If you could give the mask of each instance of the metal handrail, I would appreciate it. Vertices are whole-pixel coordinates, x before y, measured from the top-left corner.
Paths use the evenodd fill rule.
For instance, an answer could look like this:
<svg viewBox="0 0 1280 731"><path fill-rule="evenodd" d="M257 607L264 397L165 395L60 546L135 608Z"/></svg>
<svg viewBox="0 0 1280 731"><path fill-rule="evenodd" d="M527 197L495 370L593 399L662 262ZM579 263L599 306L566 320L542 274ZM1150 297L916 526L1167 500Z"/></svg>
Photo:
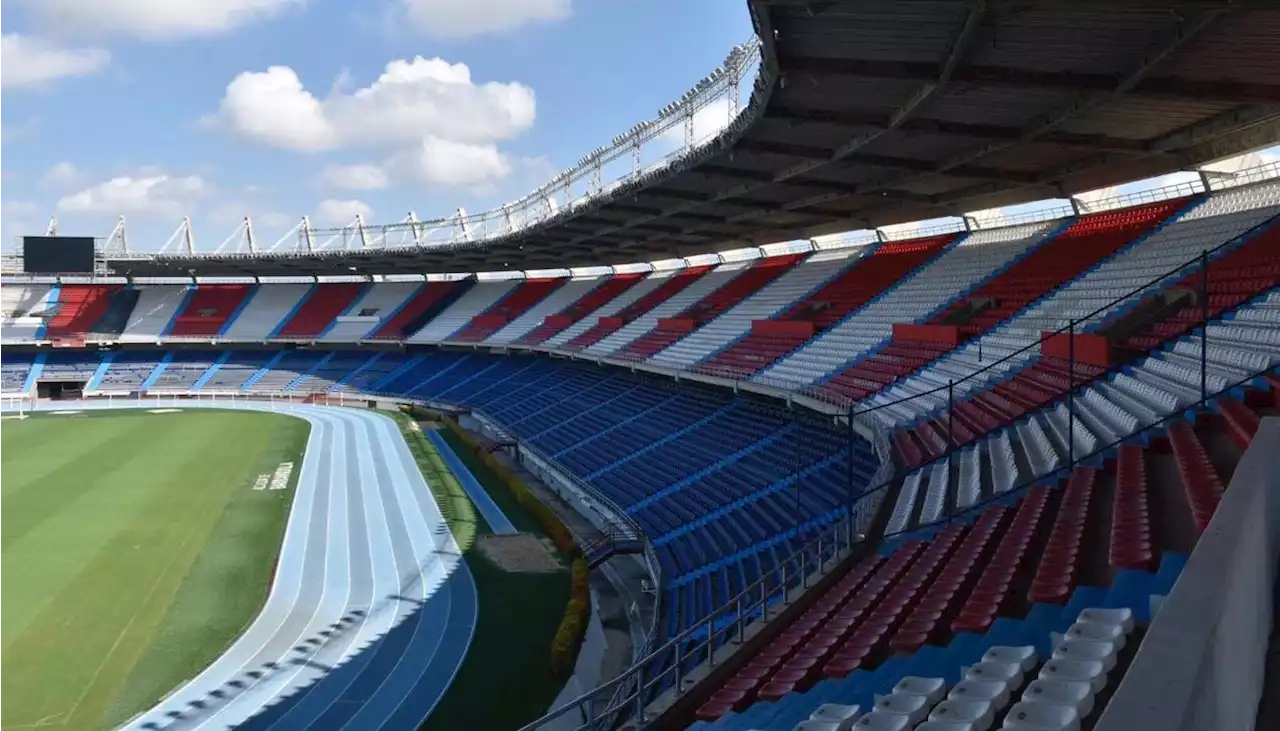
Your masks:
<svg viewBox="0 0 1280 731"><path fill-rule="evenodd" d="M1073 320L1067 325L1052 331L1043 331L1040 338L948 384L942 385L904 397L855 410L854 415L865 415L931 395L946 392L950 388L976 379L1027 352L1041 347L1045 341L1056 335L1080 332L1076 328L1078 323L1088 321L1111 310L1114 306L1146 291L1159 292L1161 283L1182 273L1191 274L1200 269L1206 262L1211 263L1215 255L1227 248L1238 245L1280 220L1280 214L1276 214L1231 239L1204 251L1195 258L1188 260L1098 307L1089 313ZM1024 312L1053 296L1068 283L1064 283L1023 308L1020 312ZM1016 319L1020 315L1016 314L988 329L979 339ZM851 399L844 399L845 405L856 405L865 403L873 396L856 402ZM919 369L910 375L919 374L924 369Z"/></svg>

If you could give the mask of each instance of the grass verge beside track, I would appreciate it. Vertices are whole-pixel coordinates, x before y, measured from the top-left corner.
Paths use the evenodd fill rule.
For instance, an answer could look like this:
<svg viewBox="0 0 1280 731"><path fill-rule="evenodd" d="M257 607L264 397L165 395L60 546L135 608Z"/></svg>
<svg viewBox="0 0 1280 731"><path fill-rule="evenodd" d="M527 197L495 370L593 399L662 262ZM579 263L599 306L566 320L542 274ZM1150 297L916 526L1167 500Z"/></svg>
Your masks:
<svg viewBox="0 0 1280 731"><path fill-rule="evenodd" d="M154 702L216 657L255 616L266 595L294 489L252 491L256 476L272 472L282 462L293 461L295 480L309 425L292 417L252 412L200 410L165 414L125 411L37 417L6 423L3 433L3 724L5 728L36 724L42 728L86 730L113 727Z"/></svg>
<svg viewBox="0 0 1280 731"><path fill-rule="evenodd" d="M410 426L413 420L405 414L395 414L408 443L462 549L477 588L479 600L479 620L466 660L443 699L423 726L423 731L455 731L459 729L516 729L546 712L564 684L550 670L550 648L569 596L570 576L567 570L550 573L507 572L494 563L477 548L475 538L491 532L428 439ZM537 523L494 476L454 434L440 430L452 448L517 529L541 535Z"/></svg>

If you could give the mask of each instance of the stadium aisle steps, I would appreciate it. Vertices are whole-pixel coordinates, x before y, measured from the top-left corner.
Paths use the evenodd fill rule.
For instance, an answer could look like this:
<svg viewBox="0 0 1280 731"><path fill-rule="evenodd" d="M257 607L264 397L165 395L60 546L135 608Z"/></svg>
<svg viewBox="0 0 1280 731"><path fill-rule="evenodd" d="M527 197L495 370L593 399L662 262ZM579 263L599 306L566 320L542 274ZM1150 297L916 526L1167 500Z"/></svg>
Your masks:
<svg viewBox="0 0 1280 731"><path fill-rule="evenodd" d="M654 328L613 353L613 357L625 360L641 361L651 357L683 337L710 322L789 271L805 259L804 255L784 255L761 259L749 268L742 271L724 284L668 319L660 319Z"/></svg>
<svg viewBox="0 0 1280 731"><path fill-rule="evenodd" d="M446 339L450 341L471 343L483 341L499 331L560 288L569 280L563 278L552 279L530 279L521 281L502 297L482 312L473 317L467 324Z"/></svg>
<svg viewBox="0 0 1280 731"><path fill-rule="evenodd" d="M941 252L956 236L948 235L921 239L891 242L879 245L874 252L857 260L842 273L805 299L772 318L772 322L796 324L789 329L783 326L770 330L754 330L706 363L706 367L725 372L739 372L743 375L755 374L840 321L915 269Z"/></svg>
<svg viewBox="0 0 1280 731"><path fill-rule="evenodd" d="M557 344L558 349L580 351L594 346L626 325L645 315L671 298L677 295L713 270L711 266L696 266L670 272L652 274L645 280L652 283L652 288L639 297L611 315L601 316L596 324L563 343Z"/></svg>
<svg viewBox="0 0 1280 731"><path fill-rule="evenodd" d="M295 310L280 324L270 337L281 339L310 339L317 338L336 322L336 318L347 310L366 290L369 284L361 282L329 282L316 284L311 291Z"/></svg>
<svg viewBox="0 0 1280 731"><path fill-rule="evenodd" d="M514 341L515 345L536 346L559 334L621 296L644 279L643 275L637 273L615 274L609 277L582 296L554 314L547 315L537 326Z"/></svg>
<svg viewBox="0 0 1280 731"><path fill-rule="evenodd" d="M193 290L182 308L176 315L165 337L191 337L208 338L218 335L252 294L255 285L243 284L199 284Z"/></svg>

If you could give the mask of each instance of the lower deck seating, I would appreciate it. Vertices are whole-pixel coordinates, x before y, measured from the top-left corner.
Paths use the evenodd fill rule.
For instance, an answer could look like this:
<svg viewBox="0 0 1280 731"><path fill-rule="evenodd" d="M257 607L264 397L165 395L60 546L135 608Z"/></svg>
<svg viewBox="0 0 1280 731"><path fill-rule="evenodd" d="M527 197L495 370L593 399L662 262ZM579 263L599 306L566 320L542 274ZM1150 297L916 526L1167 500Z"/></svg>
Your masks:
<svg viewBox="0 0 1280 731"><path fill-rule="evenodd" d="M147 392L168 391L186 391L191 389L195 384L218 359L220 354L206 351L176 351L173 357L147 387Z"/></svg>
<svg viewBox="0 0 1280 731"><path fill-rule="evenodd" d="M7 394L16 394L22 392L31 369L33 360L30 356L22 355L16 356L7 354L0 363L0 392Z"/></svg>
<svg viewBox="0 0 1280 731"><path fill-rule="evenodd" d="M697 729L938 729L1076 729L1089 727L1120 680L1150 618L1151 596L1166 595L1212 513L1235 464L1249 442L1231 423L1254 423L1260 411L1275 412L1278 393L1264 380L1191 421L1180 419L1158 433L1123 445L1108 458L1074 469L1067 479L1046 482L928 531L888 539L877 552L858 561L794 620L765 633L769 638L759 651L738 660L736 670L713 691L697 712ZM1177 474L1175 482L1155 483L1146 476Z"/></svg>
<svg viewBox="0 0 1280 731"><path fill-rule="evenodd" d="M140 391L143 384L157 366L157 358L156 354L121 352L114 355L109 366L95 386L98 391L131 393ZM91 377L94 369L90 367L86 371ZM48 365L44 371L48 374Z"/></svg>

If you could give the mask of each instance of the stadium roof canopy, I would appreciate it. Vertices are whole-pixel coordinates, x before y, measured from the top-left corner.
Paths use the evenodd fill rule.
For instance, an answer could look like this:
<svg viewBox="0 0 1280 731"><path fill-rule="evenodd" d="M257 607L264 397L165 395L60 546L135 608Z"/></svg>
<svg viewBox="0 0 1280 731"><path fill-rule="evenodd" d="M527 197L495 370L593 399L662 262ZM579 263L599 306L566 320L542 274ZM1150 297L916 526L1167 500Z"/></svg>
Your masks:
<svg viewBox="0 0 1280 731"><path fill-rule="evenodd" d="M1280 139L1280 4L1272 0L747 0L760 43L760 69L753 92L737 118L714 139L666 165L639 174L521 230L470 242L350 251L207 256L171 255L112 262L117 271L138 276L450 272L557 268L650 261L936 217L1072 194L1179 170L1270 144Z"/></svg>

